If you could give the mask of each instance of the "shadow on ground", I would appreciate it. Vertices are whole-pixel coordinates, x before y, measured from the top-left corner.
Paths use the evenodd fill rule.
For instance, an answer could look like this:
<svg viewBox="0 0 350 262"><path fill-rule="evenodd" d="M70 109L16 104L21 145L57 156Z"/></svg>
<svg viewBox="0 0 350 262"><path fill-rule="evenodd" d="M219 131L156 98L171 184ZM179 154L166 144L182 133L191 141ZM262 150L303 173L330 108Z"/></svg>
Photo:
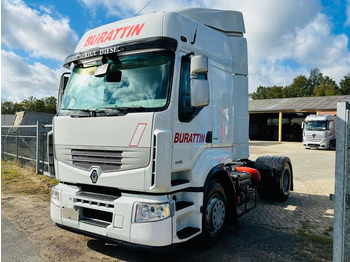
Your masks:
<svg viewBox="0 0 350 262"><path fill-rule="evenodd" d="M280 231L269 229L261 226L249 225L251 226L243 225L237 228L235 227L227 227L219 243L210 249L201 249L200 247L189 244L178 246L172 250L165 253L152 253L131 249L124 248L114 244L110 244L97 240L92 240L88 241L88 247L93 250L109 257L127 261L218 261L304 261L292 256L295 239L291 235Z"/></svg>
<svg viewBox="0 0 350 262"><path fill-rule="evenodd" d="M333 203L325 196L310 195L295 193L291 193L290 197L285 203L267 202L259 199L257 208L241 218L238 227L227 226L218 244L210 249L204 250L197 246L190 244L182 245L178 246L172 250L164 253L151 253L119 246L115 244L110 244L97 240L91 240L87 242L89 248L106 256L127 261L241 261L305 261L303 258L303 246L300 246L299 232L303 232L331 238L333 222ZM322 252L322 245L318 250L311 251L319 253ZM306 246L307 242L302 244Z"/></svg>

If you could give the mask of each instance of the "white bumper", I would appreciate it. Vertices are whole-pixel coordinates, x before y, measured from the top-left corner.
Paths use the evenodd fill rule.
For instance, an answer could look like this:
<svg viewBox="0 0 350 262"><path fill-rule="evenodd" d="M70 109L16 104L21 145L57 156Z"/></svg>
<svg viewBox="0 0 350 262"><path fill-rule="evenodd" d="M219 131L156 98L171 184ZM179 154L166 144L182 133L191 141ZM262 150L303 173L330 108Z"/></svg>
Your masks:
<svg viewBox="0 0 350 262"><path fill-rule="evenodd" d="M81 231L121 241L147 246L154 247L167 246L172 244L173 240L172 224L173 222L173 211L170 217L160 220L149 222L135 222L135 208L137 202L156 203L165 202L169 202L173 205L172 200L169 201L168 196L156 196L138 195L137 198L133 195L124 194L111 201L111 199L105 199L91 198L79 195L80 189L77 187L60 184L55 187L55 192L51 198L51 219L58 224Z"/></svg>
<svg viewBox="0 0 350 262"><path fill-rule="evenodd" d="M311 148L324 149L328 149L329 141L327 138L324 138L319 141L310 141L304 138L303 139L303 144L304 148L310 149Z"/></svg>

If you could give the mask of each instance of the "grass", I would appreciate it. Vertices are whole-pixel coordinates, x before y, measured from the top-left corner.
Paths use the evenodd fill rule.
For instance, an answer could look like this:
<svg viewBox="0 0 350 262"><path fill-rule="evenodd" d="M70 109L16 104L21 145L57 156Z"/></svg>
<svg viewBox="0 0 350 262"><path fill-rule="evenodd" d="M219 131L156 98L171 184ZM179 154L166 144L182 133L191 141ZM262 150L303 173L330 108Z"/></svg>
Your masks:
<svg viewBox="0 0 350 262"><path fill-rule="evenodd" d="M333 249L333 243L332 239L328 237L310 233L303 229L299 229L295 237L296 237L297 247L295 248L295 252L297 256L306 259L306 261L314 262L323 261L332 261Z"/></svg>
<svg viewBox="0 0 350 262"><path fill-rule="evenodd" d="M319 245L332 245L333 241L330 238L314 234L312 234L308 233L303 230L298 230L298 232L297 236L301 238L309 240L312 244Z"/></svg>
<svg viewBox="0 0 350 262"><path fill-rule="evenodd" d="M6 161L1 161L1 189L5 192L18 193L22 195L35 195L33 194L49 195L50 191L53 186L57 184L56 180L50 178L43 175L39 175L35 173L35 169L31 166L22 167L19 163L19 161L10 162Z"/></svg>

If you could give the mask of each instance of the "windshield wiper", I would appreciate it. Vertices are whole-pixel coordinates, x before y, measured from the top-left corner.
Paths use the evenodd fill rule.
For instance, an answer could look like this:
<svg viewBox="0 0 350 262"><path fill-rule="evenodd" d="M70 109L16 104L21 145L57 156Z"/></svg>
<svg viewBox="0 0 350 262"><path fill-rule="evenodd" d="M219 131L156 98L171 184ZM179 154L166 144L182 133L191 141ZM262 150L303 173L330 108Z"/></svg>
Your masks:
<svg viewBox="0 0 350 262"><path fill-rule="evenodd" d="M63 110L74 111L78 112L75 114L69 115L74 118L85 117L109 116L117 116L124 115L130 112L145 112L149 109L148 108L142 107L119 107L115 106L117 107L111 107L92 109L86 109L66 108L60 108ZM86 113L84 114L78 114L80 113Z"/></svg>
<svg viewBox="0 0 350 262"><path fill-rule="evenodd" d="M88 113L86 114L73 114L69 116L73 117L95 117L96 115L96 110L90 109L84 109L68 108L61 108L61 110L75 111L77 112L84 113Z"/></svg>
<svg viewBox="0 0 350 262"><path fill-rule="evenodd" d="M116 106L115 109L125 113L132 112L144 112L148 111L148 108L139 106L137 107L120 107Z"/></svg>

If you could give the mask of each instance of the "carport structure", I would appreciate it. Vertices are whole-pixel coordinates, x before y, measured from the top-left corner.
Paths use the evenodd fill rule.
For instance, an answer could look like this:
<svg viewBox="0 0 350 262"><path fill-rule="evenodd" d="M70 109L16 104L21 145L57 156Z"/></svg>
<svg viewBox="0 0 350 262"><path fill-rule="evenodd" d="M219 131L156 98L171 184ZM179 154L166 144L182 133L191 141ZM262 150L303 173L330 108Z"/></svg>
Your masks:
<svg viewBox="0 0 350 262"><path fill-rule="evenodd" d="M302 141L302 130L301 125L307 115L312 114L325 114L336 115L337 105L338 102L350 102L350 95L345 96L333 96L311 97L286 98L276 99L271 99L253 100L249 101L249 138L252 140L281 141Z"/></svg>

